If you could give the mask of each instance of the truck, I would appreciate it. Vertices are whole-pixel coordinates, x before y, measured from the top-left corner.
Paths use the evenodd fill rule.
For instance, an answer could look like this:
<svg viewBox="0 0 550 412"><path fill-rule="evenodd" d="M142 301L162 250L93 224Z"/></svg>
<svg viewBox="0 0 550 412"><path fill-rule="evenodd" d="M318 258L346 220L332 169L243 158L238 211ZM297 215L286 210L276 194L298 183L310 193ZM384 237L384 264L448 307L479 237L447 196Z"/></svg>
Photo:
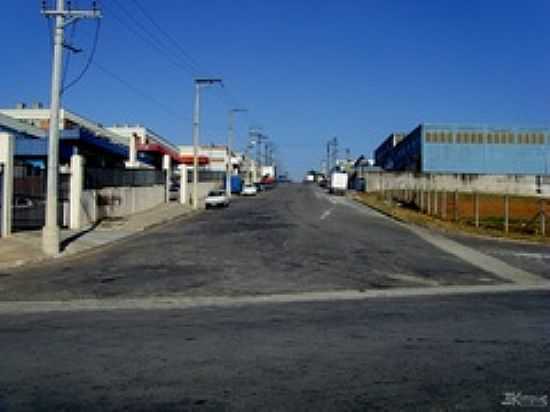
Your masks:
<svg viewBox="0 0 550 412"><path fill-rule="evenodd" d="M304 182L307 183L313 183L315 180L315 175L310 173L304 177Z"/></svg>
<svg viewBox="0 0 550 412"><path fill-rule="evenodd" d="M242 190L243 184L243 179L238 175L232 175L230 179L230 183L231 193L235 193L240 194ZM224 178L224 190L226 186L226 181Z"/></svg>
<svg viewBox="0 0 550 412"><path fill-rule="evenodd" d="M273 166L262 166L261 171L261 176L262 178L267 176L273 178L277 177L276 176L275 167Z"/></svg>
<svg viewBox="0 0 550 412"><path fill-rule="evenodd" d="M330 193L335 194L339 194L344 195L348 187L348 174L344 172L335 171L330 174L330 184L329 189Z"/></svg>

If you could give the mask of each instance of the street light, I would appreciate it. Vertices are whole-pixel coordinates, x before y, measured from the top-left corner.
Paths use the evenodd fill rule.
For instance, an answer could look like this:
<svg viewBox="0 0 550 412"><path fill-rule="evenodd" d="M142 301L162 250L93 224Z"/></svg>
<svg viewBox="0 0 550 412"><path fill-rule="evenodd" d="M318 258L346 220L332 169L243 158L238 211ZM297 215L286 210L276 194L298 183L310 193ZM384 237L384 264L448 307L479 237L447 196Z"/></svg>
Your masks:
<svg viewBox="0 0 550 412"><path fill-rule="evenodd" d="M231 158L232 160L231 151L233 146L234 136L234 113L240 113L247 112L247 109L240 108L237 108L229 110L228 115L228 137L227 146L228 158L226 164L226 193L229 198L231 195L231 181L232 167Z"/></svg>
<svg viewBox="0 0 550 412"><path fill-rule="evenodd" d="M200 91L202 87L204 87L215 84L219 84L223 86L222 80L213 78L198 78L194 80L195 86L195 95L193 121L193 194L192 203L193 209L198 209L198 155L199 135L200 131L199 127L200 123Z"/></svg>

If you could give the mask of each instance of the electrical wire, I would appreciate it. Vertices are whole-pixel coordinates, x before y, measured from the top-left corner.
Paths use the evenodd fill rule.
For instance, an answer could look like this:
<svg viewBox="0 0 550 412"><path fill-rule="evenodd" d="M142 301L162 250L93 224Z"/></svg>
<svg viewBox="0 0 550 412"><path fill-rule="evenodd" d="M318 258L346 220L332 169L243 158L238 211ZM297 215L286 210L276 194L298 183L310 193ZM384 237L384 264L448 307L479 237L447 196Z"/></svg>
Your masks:
<svg viewBox="0 0 550 412"><path fill-rule="evenodd" d="M115 18L118 22L130 32L143 41L153 50L158 54L168 59L169 63L170 63L176 68L183 71L187 74L191 74L193 77L193 71L189 69L189 67L180 63L172 54L159 45L157 41L151 39L144 34L144 32L137 30L133 25L129 24L116 12L111 7L111 16ZM112 4L118 4L117 2Z"/></svg>
<svg viewBox="0 0 550 412"><path fill-rule="evenodd" d="M138 0L132 0L135 5L141 12L161 34L171 43L172 43L183 57L188 60L195 72L199 73L205 73L201 68L200 64L182 47L180 43L157 23L154 19L140 3Z"/></svg>
<svg viewBox="0 0 550 412"><path fill-rule="evenodd" d="M73 51L72 50L69 54L68 52L65 62L63 70L62 81L62 90L66 89L65 88L66 79L67 79L70 67L71 57L73 53ZM71 46L74 41L76 33L76 29L78 21L74 21L73 25L71 27L71 32L69 36L68 42Z"/></svg>
<svg viewBox="0 0 550 412"><path fill-rule="evenodd" d="M123 78L101 64L94 60L92 63L93 66L104 74L115 80L119 83L124 86L135 94L141 97L151 103L155 104L171 117L182 117L181 113L176 111L169 106L158 100L146 92L135 86ZM187 120L191 120L190 118Z"/></svg>
<svg viewBox="0 0 550 412"><path fill-rule="evenodd" d="M98 43L101 24L100 19L96 19L96 29L92 46L88 59L83 69L78 76L74 79L66 86L62 89L61 94L63 94L69 89L78 83L85 75L88 71L92 63L96 53Z"/></svg>
<svg viewBox="0 0 550 412"><path fill-rule="evenodd" d="M206 75L205 71L201 69L201 65L192 57L178 41L159 25L145 8L141 4L138 0L132 0L133 3L161 35L165 37L173 46L171 48L154 34L125 7L120 0L114 0L113 2L135 25L139 27L142 31L137 30L134 26L128 24L117 15L113 14L118 21L128 29L147 43L159 53L168 58L173 65L189 74L193 77L197 77L199 74ZM215 97L230 107L243 107L234 96L230 93L226 83L223 88L217 90ZM183 59L179 59L169 50L176 50Z"/></svg>

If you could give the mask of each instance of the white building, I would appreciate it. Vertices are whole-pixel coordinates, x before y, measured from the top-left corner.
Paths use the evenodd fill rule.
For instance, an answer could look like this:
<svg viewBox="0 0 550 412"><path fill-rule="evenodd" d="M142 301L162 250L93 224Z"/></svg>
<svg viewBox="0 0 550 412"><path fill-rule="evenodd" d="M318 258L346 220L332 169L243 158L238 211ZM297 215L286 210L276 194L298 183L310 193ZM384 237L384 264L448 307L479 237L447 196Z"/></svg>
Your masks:
<svg viewBox="0 0 550 412"><path fill-rule="evenodd" d="M164 155L168 155L171 159L173 164L180 163L180 155L178 147L151 130L141 125L117 125L108 128L108 130L124 138L129 148L129 158L125 166L132 168L146 167L151 164L159 167Z"/></svg>
<svg viewBox="0 0 550 412"><path fill-rule="evenodd" d="M199 165L201 169L216 172L225 172L226 170L228 159L228 153L227 146L219 145L202 145L198 147L199 161ZM179 148L180 157L183 159L185 164L192 165L193 163L194 149L193 145L180 145ZM232 158L232 165L236 159Z"/></svg>

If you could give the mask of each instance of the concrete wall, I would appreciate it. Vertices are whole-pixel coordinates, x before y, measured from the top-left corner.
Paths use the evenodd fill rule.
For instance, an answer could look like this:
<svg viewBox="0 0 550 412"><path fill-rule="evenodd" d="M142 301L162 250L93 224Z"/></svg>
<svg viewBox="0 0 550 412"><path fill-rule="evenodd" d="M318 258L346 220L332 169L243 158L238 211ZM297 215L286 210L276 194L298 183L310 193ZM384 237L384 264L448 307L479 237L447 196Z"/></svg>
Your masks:
<svg viewBox="0 0 550 412"><path fill-rule="evenodd" d="M164 185L157 185L148 187L119 187L105 188L98 190L84 190L81 197L81 220L82 226L92 224L105 217L120 217L125 216L152 208L165 202L165 190Z"/></svg>
<svg viewBox="0 0 550 412"><path fill-rule="evenodd" d="M502 193L528 195L541 195L545 197L550 197L550 177L537 178L537 176L514 175L471 175L449 174L418 174L407 172L365 172L360 175L366 180L366 191L375 191L397 189L416 189L448 191L492 193Z"/></svg>

